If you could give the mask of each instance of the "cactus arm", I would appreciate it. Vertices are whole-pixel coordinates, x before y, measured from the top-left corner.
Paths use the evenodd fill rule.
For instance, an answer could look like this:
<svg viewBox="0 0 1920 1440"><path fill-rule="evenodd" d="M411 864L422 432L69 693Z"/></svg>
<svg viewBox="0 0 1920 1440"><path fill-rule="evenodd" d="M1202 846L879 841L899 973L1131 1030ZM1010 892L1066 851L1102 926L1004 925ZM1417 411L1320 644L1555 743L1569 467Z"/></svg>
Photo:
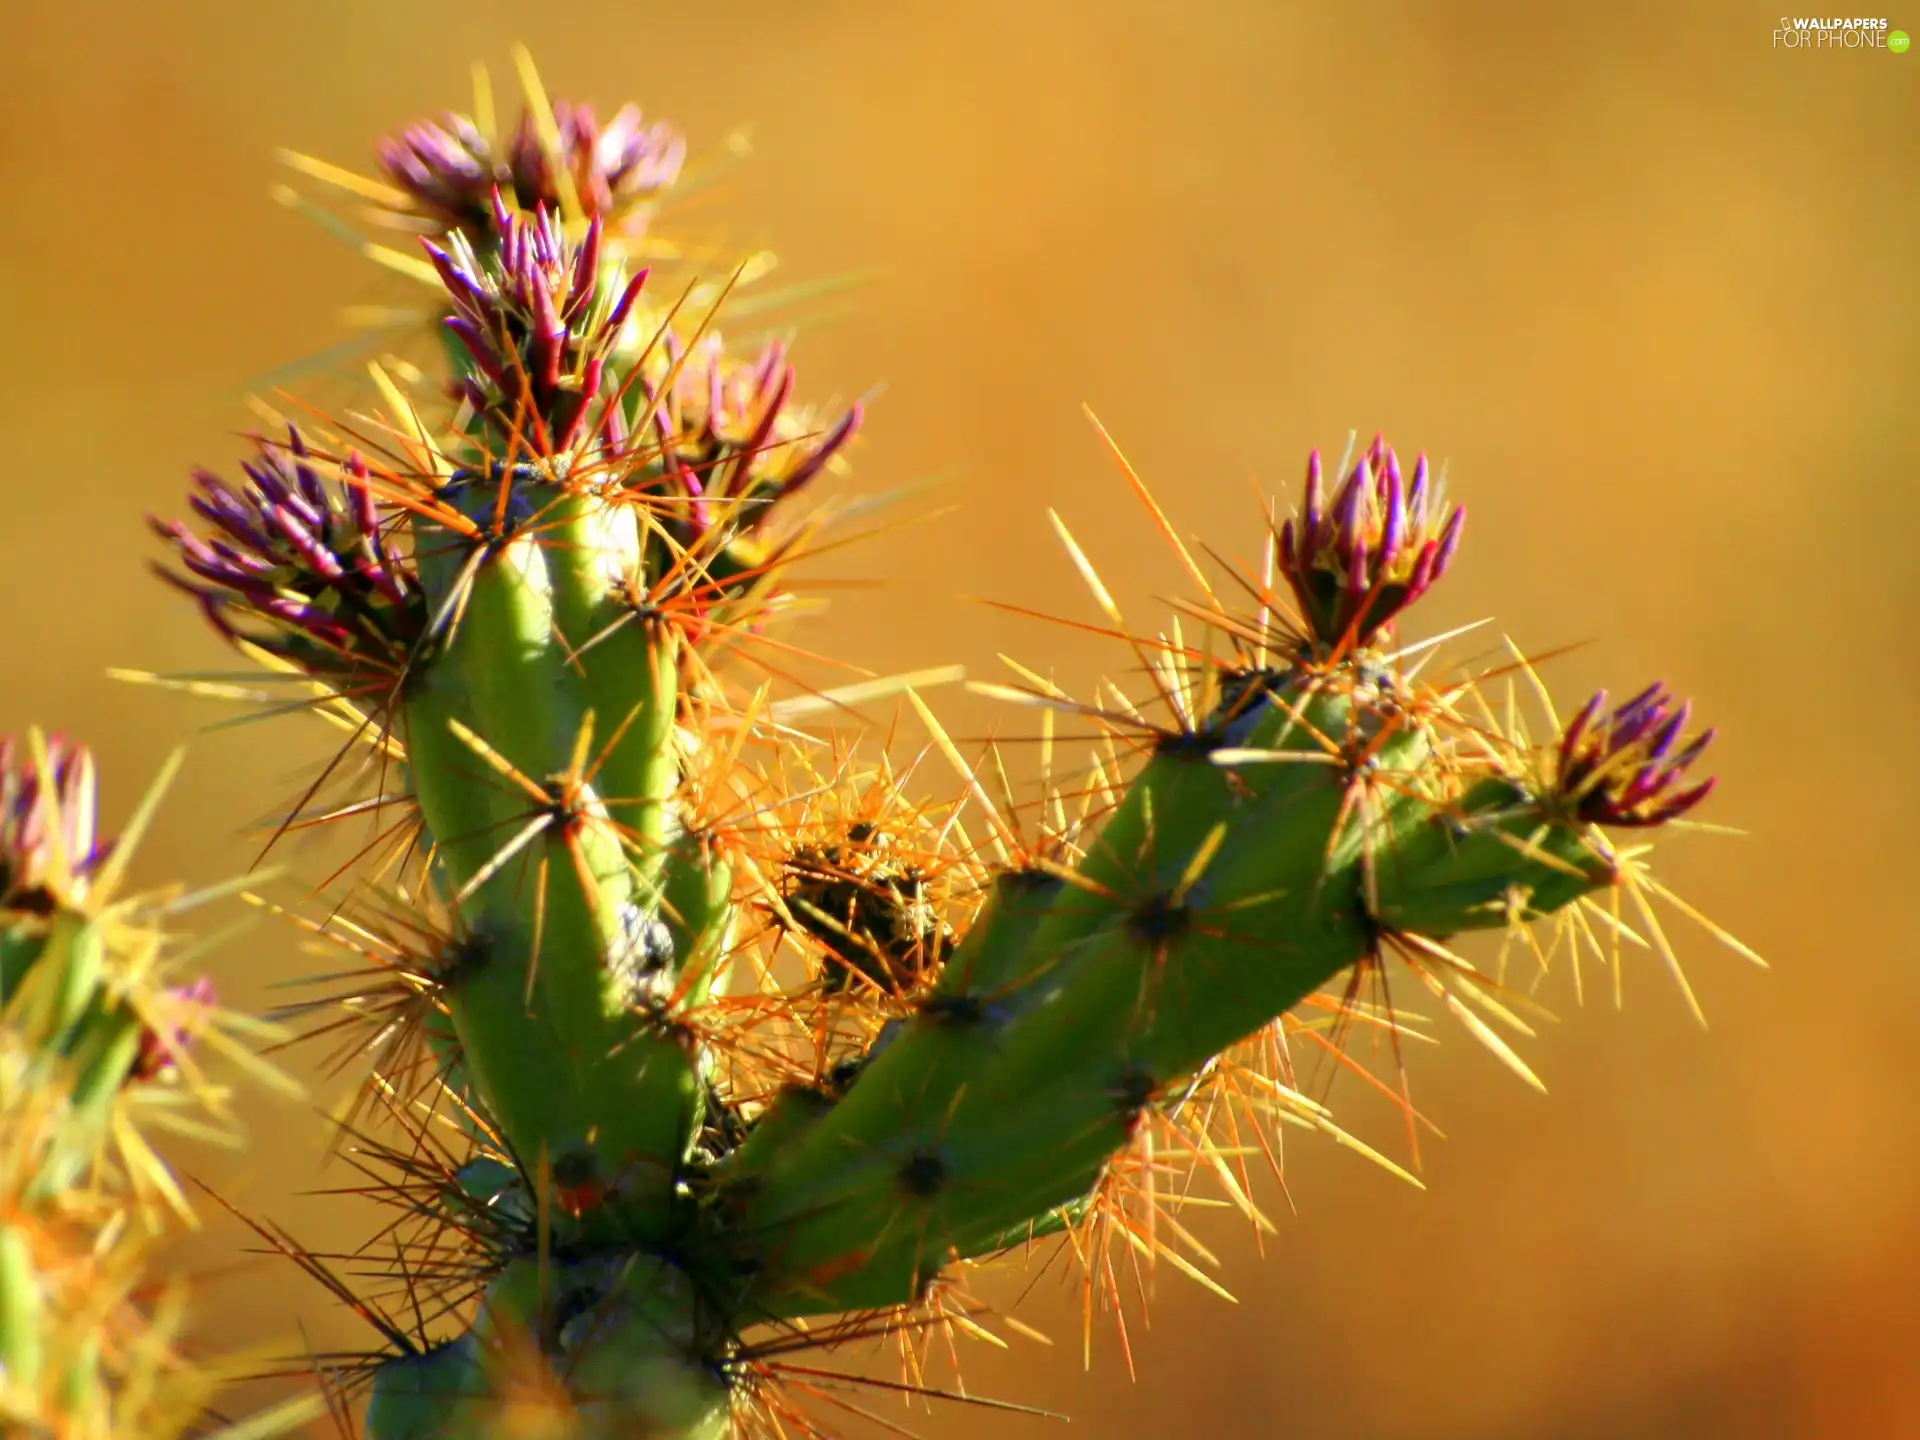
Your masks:
<svg viewBox="0 0 1920 1440"><path fill-rule="evenodd" d="M630 1206L652 1192L652 1228L697 1129L702 1096L690 1050L658 1004L675 991L679 947L664 941L671 799L680 779L674 748L679 635L672 627L637 624L619 596L641 560L640 513L603 485L571 482L569 443L596 397L604 360L570 348L605 349L638 285L601 266L598 228L575 250L543 218L525 224L500 212L491 244L428 250L449 288L456 384L474 401L465 461L413 521L420 582L444 636L406 690L405 716L412 779L445 885L485 956L445 992L463 1068L510 1149L530 1166L543 1154L621 1186ZM711 920L711 889L677 876L672 883L705 928Z"/></svg>
<svg viewBox="0 0 1920 1440"><path fill-rule="evenodd" d="M1015 962L999 956L992 974L1019 977L957 1028L949 1011L922 1017L861 1075L850 1092L754 1176L745 1228L770 1239L754 1302L782 1316L907 1301L951 1259L992 1252L1015 1227L1085 1196L1131 1133L1146 1094L1159 1092L1296 1005L1378 949L1383 932L1414 920L1438 936L1511 919L1494 901L1517 890L1530 896L1529 913L1545 913L1611 881L1608 868L1576 863L1585 840L1508 781L1473 788L1460 806L1439 804L1420 790L1433 742L1416 715L1304 674L1282 680L1234 746L1183 741L1161 747L1108 823L1108 837L1030 930ZM949 964L948 979L972 974L964 941ZM1353 803L1361 784L1383 798L1370 807ZM980 949L992 945L997 926L989 913Z"/></svg>
<svg viewBox="0 0 1920 1440"><path fill-rule="evenodd" d="M694 1130L698 1093L686 1048L633 1005L632 970L647 939L634 920L642 879L630 857L652 825L640 825L641 840L617 830L595 786L582 777L580 754L594 734L574 657L557 623L555 593L584 582L552 578L593 563L595 551L574 552L528 534L483 553L479 565L444 563L421 569L430 604L459 618L447 645L408 690L406 715L410 772L446 886L459 899L463 922L482 942L485 958L446 993L467 1072L516 1155L591 1155L596 1172L609 1178L644 1169L664 1191ZM653 736L660 752L671 739L671 691L655 691L658 713L626 728L626 738ZM511 473L497 482L472 481L467 505L476 512L514 504ZM455 540L427 533L420 547L451 546ZM509 847L538 827L520 855Z"/></svg>
<svg viewBox="0 0 1920 1440"><path fill-rule="evenodd" d="M1376 922L1395 930L1442 938L1459 931L1502 927L1514 919L1550 914L1614 879L1608 849L1587 827L1544 812L1537 801L1509 780L1489 777L1470 789L1456 808L1427 810L1405 830L1395 853L1397 864L1381 873L1373 908Z"/></svg>

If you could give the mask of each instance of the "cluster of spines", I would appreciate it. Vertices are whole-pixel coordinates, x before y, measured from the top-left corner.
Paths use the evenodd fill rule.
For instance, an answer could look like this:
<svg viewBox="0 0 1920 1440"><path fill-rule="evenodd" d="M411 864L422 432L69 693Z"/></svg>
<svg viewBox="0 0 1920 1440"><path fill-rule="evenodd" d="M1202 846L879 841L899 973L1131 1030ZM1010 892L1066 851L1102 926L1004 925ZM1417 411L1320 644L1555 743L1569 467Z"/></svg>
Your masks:
<svg viewBox="0 0 1920 1440"><path fill-rule="evenodd" d="M1301 1036L1338 1050L1297 1008L1399 1034L1402 1016L1357 998L1392 955L1524 1073L1479 1012L1505 1017L1495 985L1445 945L1455 932L1525 925L1623 882L1622 863L1592 827L1674 820L1707 793L1683 775L1706 745L1657 689L1602 718L1597 698L1542 758L1458 714L1465 686L1423 686L1393 625L1455 560L1464 523L1420 456L1409 475L1378 438L1328 500L1313 456L1301 510L1272 536L1261 571L1230 576L1257 604L1232 611L1175 541L1203 597L1184 613L1205 635L1131 640L1173 719L1157 726L1129 701L1082 705L1039 683L1014 698L1099 722L1108 733L1077 821L1046 796L1037 847L913 696L964 783L946 821L898 805L902 775L794 774L781 749L813 742L719 674L713 661L778 610L780 578L811 532L792 501L844 447L861 413L809 431L788 412L794 377L779 346L746 360L652 312L604 234L622 195L651 197L672 167L632 123L604 147L581 110L535 107L502 161L467 120L412 131L382 151L444 289L456 409L441 432L388 380L390 426L318 453L297 434L237 490L201 481L215 541L163 527L221 630L295 665L361 712L405 778L373 803L410 805L432 879L407 891L412 937L349 947L384 951L392 1008L368 1022L393 1064L416 1033L516 1217L458 1282L479 1320L451 1345L403 1344L376 1435L468 1434L495 1396L512 1331L557 1371L561 1407L616 1356L666 1378L617 1385L622 1404L676 1434L706 1433L740 1405L699 1378L744 1374L751 1327L869 1309L893 1322L940 1298L955 1267L1064 1231L1174 1255L1154 1227L1185 1237L1160 1200L1169 1149L1225 1175L1234 1202L1256 1216L1216 1137L1288 1122L1341 1134L1292 1080L1287 1044ZM592 1335L548 1304L560 1278L606 1313ZM387 688L356 687L337 657L377 656ZM1127 628L1064 526L1061 533L1117 632ZM439 1214L472 1195L444 1175L421 1204ZM430 1390L447 1383L480 1409L435 1416ZM647 1297L605 1268L613 1254L653 1277ZM971 803L990 833L976 844L953 821Z"/></svg>

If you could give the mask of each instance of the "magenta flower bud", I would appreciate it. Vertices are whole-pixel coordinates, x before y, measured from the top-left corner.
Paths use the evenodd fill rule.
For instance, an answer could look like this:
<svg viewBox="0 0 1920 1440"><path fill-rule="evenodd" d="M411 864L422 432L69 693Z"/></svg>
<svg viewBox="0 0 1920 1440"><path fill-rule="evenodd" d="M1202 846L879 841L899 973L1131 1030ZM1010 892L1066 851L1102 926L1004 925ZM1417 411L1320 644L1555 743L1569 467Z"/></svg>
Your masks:
<svg viewBox="0 0 1920 1440"><path fill-rule="evenodd" d="M1407 508L1411 522L1416 528L1424 526L1426 521L1429 474L1429 469L1426 456L1422 454L1417 457L1414 472L1407 489Z"/></svg>
<svg viewBox="0 0 1920 1440"><path fill-rule="evenodd" d="M1607 692L1597 692L1566 726L1559 745L1557 786L1560 798L1585 822L1621 827L1651 827L1675 818L1701 802L1716 784L1713 778L1683 786L1685 773L1704 751L1715 733L1708 728L1674 754L1674 749L1691 715L1690 702L1675 706L1662 684L1654 684L1601 718Z"/></svg>
<svg viewBox="0 0 1920 1440"><path fill-rule="evenodd" d="M523 208L556 203L560 195L559 168L568 172L579 207L589 218L623 219L671 185L677 178L685 157L685 140L664 123L644 124L638 107L626 105L602 128L590 106L559 101L552 106L559 141L555 158L543 147L531 116L524 117L508 145L507 162L512 184Z"/></svg>
<svg viewBox="0 0 1920 1440"><path fill-rule="evenodd" d="M604 308L599 299L604 251L597 219L577 245L566 238L556 212L541 208L528 215L513 214L496 192L492 219L497 245L477 246L463 233L451 235L445 248L422 241L445 287L453 313L444 320L471 358L473 369L455 387L487 422L498 443L552 456L584 444L606 448L614 405L594 405L607 358L637 297L644 273L626 282L617 300Z"/></svg>
<svg viewBox="0 0 1920 1440"><path fill-rule="evenodd" d="M1404 480L1397 456L1379 436L1328 503L1323 495L1319 452L1310 453L1305 493L1297 516L1284 523L1278 538L1280 557L1310 640L1335 651L1363 646L1442 577L1458 546L1464 512L1456 507L1437 525L1443 507L1424 455L1417 458L1410 484Z"/></svg>
<svg viewBox="0 0 1920 1440"><path fill-rule="evenodd" d="M608 331L616 335L623 325L636 302L648 277L649 271L642 269L629 280L621 295L610 310L606 324Z"/></svg>
<svg viewBox="0 0 1920 1440"><path fill-rule="evenodd" d="M594 286L600 273L602 245L602 225L597 217L590 221L585 238L574 259L573 282L566 299L565 308L574 312L591 299Z"/></svg>
<svg viewBox="0 0 1920 1440"><path fill-rule="evenodd" d="M43 908L48 903L47 887L64 873L69 883L79 887L111 854L112 842L97 838L95 763L89 749L54 733L46 738L47 767L41 769L27 743L14 736L0 736L0 909Z"/></svg>
<svg viewBox="0 0 1920 1440"><path fill-rule="evenodd" d="M1298 558L1304 565L1318 545L1323 510L1322 468L1319 450L1310 451L1300 529Z"/></svg>
<svg viewBox="0 0 1920 1440"><path fill-rule="evenodd" d="M455 114L413 124L376 145L376 159L385 179L404 196L404 214L442 234L462 231L475 241L499 232L495 192L511 196L519 210L563 208L563 174L581 213L632 238L643 231L654 201L677 179L685 158L685 140L668 125L643 123L639 108L626 105L602 127L590 107L558 101L552 106L559 144L549 153L531 115L525 115L505 144L496 144L467 116Z"/></svg>
<svg viewBox="0 0 1920 1440"><path fill-rule="evenodd" d="M718 525L743 533L767 530L783 503L800 493L854 437L864 416L857 402L823 431L789 409L796 379L783 345L771 341L751 362L727 356L716 337L705 343L699 356L688 360L671 334L641 382L657 449L630 483L633 488L669 501L660 508L661 524L689 546Z"/></svg>
<svg viewBox="0 0 1920 1440"><path fill-rule="evenodd" d="M198 598L211 621L229 640L247 641L316 673L351 676L366 668L394 670L425 629L424 605L411 561L387 542L365 462L355 454L327 466L337 477L327 481L299 433L291 428L286 442L256 441L256 455L241 466L244 478L237 486L201 470L189 508L211 528L198 535L183 522L148 518L152 529L173 547L185 575L157 567L164 579Z"/></svg>
<svg viewBox="0 0 1920 1440"><path fill-rule="evenodd" d="M774 501L790 499L819 474L829 462L856 434L864 418L864 407L857 402L814 444L799 464L780 482L778 490L769 498ZM752 521L756 527L762 523L766 511Z"/></svg>

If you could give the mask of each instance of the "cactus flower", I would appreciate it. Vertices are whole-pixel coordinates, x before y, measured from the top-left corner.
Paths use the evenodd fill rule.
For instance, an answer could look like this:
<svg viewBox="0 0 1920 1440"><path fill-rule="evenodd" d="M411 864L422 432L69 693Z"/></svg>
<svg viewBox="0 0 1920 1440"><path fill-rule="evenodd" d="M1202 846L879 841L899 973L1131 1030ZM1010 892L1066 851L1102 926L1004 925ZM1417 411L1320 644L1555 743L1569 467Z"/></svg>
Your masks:
<svg viewBox="0 0 1920 1440"><path fill-rule="evenodd" d="M153 530L175 548L184 576L160 568L161 576L198 599L209 621L230 640L249 642L317 673L351 675L365 668L394 669L426 628L420 593L409 559L396 548L371 496L366 463L351 454L342 465L313 456L300 432L290 428L286 442L256 441L255 456L241 465L244 480L233 485L204 470L194 476L199 492L188 503L212 531L203 538L182 522L149 519Z"/></svg>
<svg viewBox="0 0 1920 1440"><path fill-rule="evenodd" d="M16 909L51 903L48 886L59 885L72 895L82 892L88 876L110 857L113 842L97 838L95 831L95 767L89 750L55 734L46 739L47 767L38 766L15 736L0 736L0 906Z"/></svg>
<svg viewBox="0 0 1920 1440"><path fill-rule="evenodd" d="M599 290L602 227L596 217L578 244L568 241L557 214L540 206L529 217L509 212L496 192L493 241L480 251L463 231L450 235L444 248L427 239L421 242L446 288L454 311L444 322L472 360L460 387L473 408L491 422L497 443L547 457L567 452L581 433L600 388L607 357L645 283L646 271L633 275L611 299Z"/></svg>
<svg viewBox="0 0 1920 1440"><path fill-rule="evenodd" d="M486 233L490 227L496 191L504 193L518 209L560 211L571 203L585 218L625 229L644 216L646 206L675 182L685 158L685 140L664 123L645 123L637 106L626 105L602 126L590 106L559 101L552 106L552 138L530 107L504 145L496 145L469 116L453 113L409 126L376 146L381 171L405 198L407 212L443 232Z"/></svg>
<svg viewBox="0 0 1920 1440"><path fill-rule="evenodd" d="M1681 743L1691 712L1691 702L1676 705L1662 684L1656 683L1601 717L1607 698L1605 690L1596 693L1567 725L1559 742L1558 790L1583 820L1604 826L1650 828L1677 818L1701 802L1715 788L1715 777L1683 785L1687 770L1700 758L1716 733L1710 728Z"/></svg>
<svg viewBox="0 0 1920 1440"><path fill-rule="evenodd" d="M1404 479L1396 453L1378 436L1328 502L1323 495L1320 452L1310 454L1304 497L1299 512L1283 524L1279 543L1280 561L1310 634L1325 647L1361 647L1441 578L1457 552L1466 513L1462 507L1446 508L1440 482L1431 475L1425 454L1417 457L1411 477Z"/></svg>

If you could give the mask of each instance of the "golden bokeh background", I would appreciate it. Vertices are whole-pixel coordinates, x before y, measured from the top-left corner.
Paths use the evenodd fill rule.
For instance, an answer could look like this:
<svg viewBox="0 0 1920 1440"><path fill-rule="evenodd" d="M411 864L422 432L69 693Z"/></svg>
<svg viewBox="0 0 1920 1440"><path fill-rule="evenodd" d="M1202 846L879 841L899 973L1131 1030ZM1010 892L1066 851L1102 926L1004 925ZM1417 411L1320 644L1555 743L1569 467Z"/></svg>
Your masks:
<svg viewBox="0 0 1920 1440"><path fill-rule="evenodd" d="M1093 404L1184 529L1246 556L1259 544L1253 486L1292 487L1307 449L1375 430L1445 461L1472 514L1463 562L1420 616L1430 631L1494 614L1530 649L1585 641L1546 670L1562 700L1664 676L1721 726L1711 818L1746 838L1683 837L1665 853L1669 878L1775 962L1765 974L1676 924L1711 1029L1701 1032L1654 960L1633 962L1625 1014L1554 991L1560 1023L1525 1049L1552 1094L1534 1095L1458 1033L1413 1060L1418 1099L1449 1136L1425 1148L1422 1194L1325 1143L1295 1145L1264 1256L1230 1216L1202 1220L1238 1306L1164 1272L1132 1384L1108 1333L1083 1373L1073 1287L1043 1279L1020 1314L1057 1343L968 1348L970 1389L1072 1414L1073 1429L946 1404L926 1413L862 1399L919 1435L1415 1437L1891 1437L1920 1435L1920 971L1915 952L1920 486L1913 460L1920 365L1920 54L1780 52L1763 5L1286 4L1275 0L1036 0L505 4L495 0L261 4L22 6L0 63L0 403L8 451L0 560L0 730L36 721L83 733L104 757L109 816L120 816L164 754L220 712L103 678L108 666L195 669L228 663L187 604L149 579L143 511L178 512L189 463L232 467L249 387L343 338L339 307L383 291L362 260L266 199L278 144L361 167L373 136L465 99L473 60L506 79L512 42L530 43L554 92L610 106L631 96L710 150L746 121L756 153L697 214L737 248L777 245L785 277L860 276L859 288L798 350L808 394L851 396L883 381L849 486L864 491L959 472L921 508L960 507L836 563L884 587L844 594L812 633L818 647L880 672L954 660L988 676L1004 649L1082 685L1125 661L1108 646L970 603L979 594L1085 617L1092 612L1044 518L1056 506L1142 620L1179 578L1078 409ZM219 879L252 861L258 821L319 753L323 737L293 721L198 737L143 866L149 878ZM302 1192L339 1183L300 1107L259 1103L247 1152L184 1162L319 1249L349 1244L367 1217ZM216 1223L194 1248L210 1340L353 1349L372 1338L283 1263L217 1267L236 1235ZM313 962L269 925L222 949L216 974L242 1005ZM1357 1131L1392 1147L1395 1117L1346 1083L1331 1098ZM957 693L944 709L963 732L1026 723Z"/></svg>

